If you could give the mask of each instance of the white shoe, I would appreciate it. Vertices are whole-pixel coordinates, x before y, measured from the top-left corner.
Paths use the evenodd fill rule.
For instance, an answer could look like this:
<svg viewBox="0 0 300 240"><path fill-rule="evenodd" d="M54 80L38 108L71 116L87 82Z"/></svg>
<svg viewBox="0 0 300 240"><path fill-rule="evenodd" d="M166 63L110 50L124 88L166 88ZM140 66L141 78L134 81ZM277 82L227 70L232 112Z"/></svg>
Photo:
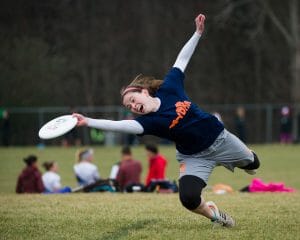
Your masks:
<svg viewBox="0 0 300 240"><path fill-rule="evenodd" d="M251 170L245 169L243 170L250 175L255 175L257 173L256 169Z"/></svg>
<svg viewBox="0 0 300 240"><path fill-rule="evenodd" d="M218 224L225 227L231 227L235 226L235 222L231 216L224 212L220 211L214 202L210 201L206 202L206 203L210 209L211 209L214 214L214 218L211 220L214 224Z"/></svg>

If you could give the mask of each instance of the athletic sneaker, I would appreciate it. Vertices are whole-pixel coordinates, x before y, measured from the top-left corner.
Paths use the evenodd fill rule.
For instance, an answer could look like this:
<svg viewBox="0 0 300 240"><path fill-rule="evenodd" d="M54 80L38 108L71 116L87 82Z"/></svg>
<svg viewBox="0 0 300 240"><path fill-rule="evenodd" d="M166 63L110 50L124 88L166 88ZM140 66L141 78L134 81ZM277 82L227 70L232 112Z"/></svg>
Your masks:
<svg viewBox="0 0 300 240"><path fill-rule="evenodd" d="M211 221L215 224L217 224L226 227L231 227L235 226L235 222L231 216L224 212L220 211L214 202L210 201L206 202L206 203L210 209L211 209L214 214L214 218Z"/></svg>
<svg viewBox="0 0 300 240"><path fill-rule="evenodd" d="M250 175L255 175L257 171L256 170L256 169L251 170L247 169L244 169L244 171Z"/></svg>

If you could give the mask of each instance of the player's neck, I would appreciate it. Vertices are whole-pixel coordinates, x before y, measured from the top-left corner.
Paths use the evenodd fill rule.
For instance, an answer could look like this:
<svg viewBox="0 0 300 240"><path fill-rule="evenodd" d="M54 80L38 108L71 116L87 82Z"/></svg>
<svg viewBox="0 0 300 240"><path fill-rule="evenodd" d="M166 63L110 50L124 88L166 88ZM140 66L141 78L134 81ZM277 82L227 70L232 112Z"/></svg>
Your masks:
<svg viewBox="0 0 300 240"><path fill-rule="evenodd" d="M154 97L156 98L153 98L153 112L157 112L161 105L161 101L158 97Z"/></svg>

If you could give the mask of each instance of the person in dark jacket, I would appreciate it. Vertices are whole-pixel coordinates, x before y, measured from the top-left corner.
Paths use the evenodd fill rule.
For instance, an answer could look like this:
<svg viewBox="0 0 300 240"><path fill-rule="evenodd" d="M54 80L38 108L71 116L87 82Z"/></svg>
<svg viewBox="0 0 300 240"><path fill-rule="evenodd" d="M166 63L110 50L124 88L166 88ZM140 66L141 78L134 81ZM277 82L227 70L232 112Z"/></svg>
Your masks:
<svg viewBox="0 0 300 240"><path fill-rule="evenodd" d="M37 165L37 157L34 155L29 155L29 156L23 159L26 165L26 166L22 171L19 176L17 181L16 192L17 193L41 193L45 191L44 186L42 181L42 177Z"/></svg>
<svg viewBox="0 0 300 240"><path fill-rule="evenodd" d="M141 174L142 170L142 166L140 162L136 160L134 160L131 151L130 147L127 146L122 149L121 154L122 154L122 158L116 178L116 180L121 191L133 192L132 186L139 186L140 189L144 188L143 187L140 181Z"/></svg>

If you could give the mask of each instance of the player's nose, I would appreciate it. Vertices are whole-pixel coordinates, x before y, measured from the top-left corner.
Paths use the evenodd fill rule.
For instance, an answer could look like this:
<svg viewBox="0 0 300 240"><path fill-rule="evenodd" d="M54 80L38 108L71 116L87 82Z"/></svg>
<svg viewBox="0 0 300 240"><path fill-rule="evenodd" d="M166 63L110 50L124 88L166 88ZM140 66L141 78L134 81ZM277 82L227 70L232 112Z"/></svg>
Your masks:
<svg viewBox="0 0 300 240"><path fill-rule="evenodd" d="M137 109L137 104L136 103L132 103L132 104L131 108L135 110Z"/></svg>

